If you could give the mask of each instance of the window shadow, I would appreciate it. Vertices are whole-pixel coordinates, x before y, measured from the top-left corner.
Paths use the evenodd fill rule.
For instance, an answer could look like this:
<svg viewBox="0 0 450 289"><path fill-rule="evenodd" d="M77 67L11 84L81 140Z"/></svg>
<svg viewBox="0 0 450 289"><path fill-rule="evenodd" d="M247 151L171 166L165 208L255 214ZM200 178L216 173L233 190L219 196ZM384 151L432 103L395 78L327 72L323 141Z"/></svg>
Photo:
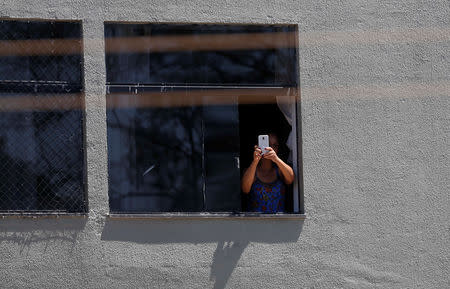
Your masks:
<svg viewBox="0 0 450 289"><path fill-rule="evenodd" d="M45 219L39 218L35 219L27 218L18 218L12 217L2 220L0 227L0 247L5 243L14 243L18 245L20 253L27 255L32 244L39 243L45 243L44 252L51 251L55 246L55 244L60 244L64 243L68 244L72 251L75 246L78 236L84 229L88 219L83 217L65 218L51 218Z"/></svg>
<svg viewBox="0 0 450 289"><path fill-rule="evenodd" d="M300 236L304 220L269 220L265 219L257 220L161 220L107 219L100 240L107 241L118 241L145 244L188 243L198 244L203 243L217 243L217 247L214 253L209 278L215 282L214 288L224 288L246 248L251 242L272 244L297 242Z"/></svg>

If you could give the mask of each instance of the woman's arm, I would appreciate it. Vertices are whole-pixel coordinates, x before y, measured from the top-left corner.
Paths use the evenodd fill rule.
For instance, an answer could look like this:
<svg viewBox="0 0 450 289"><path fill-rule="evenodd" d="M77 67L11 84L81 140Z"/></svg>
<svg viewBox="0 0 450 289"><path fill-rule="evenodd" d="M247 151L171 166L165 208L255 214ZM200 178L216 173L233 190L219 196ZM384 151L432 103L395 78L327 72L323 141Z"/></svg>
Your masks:
<svg viewBox="0 0 450 289"><path fill-rule="evenodd" d="M294 173L292 168L278 157L276 153L272 148L268 147L265 149L269 151L262 157L272 160L278 167L281 173L281 175L283 179L286 184L292 184L294 180Z"/></svg>
<svg viewBox="0 0 450 289"><path fill-rule="evenodd" d="M243 192L245 193L249 193L255 178L256 169L260 159L261 159L261 152L262 152L256 145L255 148L253 155L253 160L250 166L246 170L242 178L241 183L241 187Z"/></svg>

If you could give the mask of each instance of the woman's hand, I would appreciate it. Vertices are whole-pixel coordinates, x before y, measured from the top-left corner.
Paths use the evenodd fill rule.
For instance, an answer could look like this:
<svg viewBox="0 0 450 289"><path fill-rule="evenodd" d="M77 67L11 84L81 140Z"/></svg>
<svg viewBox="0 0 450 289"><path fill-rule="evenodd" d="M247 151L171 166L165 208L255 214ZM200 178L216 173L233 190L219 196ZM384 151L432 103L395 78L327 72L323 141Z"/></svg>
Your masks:
<svg viewBox="0 0 450 289"><path fill-rule="evenodd" d="M281 173L282 178L285 183L289 184L293 183L294 179L294 173L292 168L281 160L277 155L275 151L270 147L265 148L268 152L263 155L263 159L268 159L274 162L278 167Z"/></svg>
<svg viewBox="0 0 450 289"><path fill-rule="evenodd" d="M270 147L267 147L264 149L268 151L263 155L264 160L265 159L268 159L276 163L279 158L278 157L275 151Z"/></svg>
<svg viewBox="0 0 450 289"><path fill-rule="evenodd" d="M256 144L254 147L253 157L253 161L258 163L262 156L262 151Z"/></svg>

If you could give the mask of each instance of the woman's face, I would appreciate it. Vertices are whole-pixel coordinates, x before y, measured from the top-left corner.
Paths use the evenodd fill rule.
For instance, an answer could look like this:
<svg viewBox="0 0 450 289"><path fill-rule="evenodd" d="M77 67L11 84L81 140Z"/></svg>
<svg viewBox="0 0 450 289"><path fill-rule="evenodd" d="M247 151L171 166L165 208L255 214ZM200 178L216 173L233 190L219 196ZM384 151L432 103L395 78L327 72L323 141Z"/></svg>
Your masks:
<svg viewBox="0 0 450 289"><path fill-rule="evenodd" d="M278 154L279 146L278 137L276 135L270 134L269 135L269 145L275 152L276 153Z"/></svg>

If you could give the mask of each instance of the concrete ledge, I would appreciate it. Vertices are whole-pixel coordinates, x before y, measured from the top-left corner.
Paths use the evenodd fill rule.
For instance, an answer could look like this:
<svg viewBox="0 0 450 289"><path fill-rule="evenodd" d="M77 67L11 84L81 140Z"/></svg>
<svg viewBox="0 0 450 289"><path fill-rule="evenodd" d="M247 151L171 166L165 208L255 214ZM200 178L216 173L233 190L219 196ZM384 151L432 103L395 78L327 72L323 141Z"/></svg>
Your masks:
<svg viewBox="0 0 450 289"><path fill-rule="evenodd" d="M306 214L286 213L267 214L259 213L231 213L225 212L227 213L139 213L133 214L111 213L106 216L110 219L166 219L170 220L185 219L229 219L227 220L236 219L260 220L263 219L278 219L282 220L291 219L302 220L306 219Z"/></svg>
<svg viewBox="0 0 450 289"><path fill-rule="evenodd" d="M251 220L272 219L288 220L287 219L303 220L306 219L306 214L288 213L265 214L263 213L138 213L134 214L110 213L106 217L113 220L116 219L153 219L157 220L166 219L172 220L181 219L245 219ZM17 219L24 218L33 219L56 218L88 218L88 213L76 213L54 212L0 212L0 219L10 218Z"/></svg>

